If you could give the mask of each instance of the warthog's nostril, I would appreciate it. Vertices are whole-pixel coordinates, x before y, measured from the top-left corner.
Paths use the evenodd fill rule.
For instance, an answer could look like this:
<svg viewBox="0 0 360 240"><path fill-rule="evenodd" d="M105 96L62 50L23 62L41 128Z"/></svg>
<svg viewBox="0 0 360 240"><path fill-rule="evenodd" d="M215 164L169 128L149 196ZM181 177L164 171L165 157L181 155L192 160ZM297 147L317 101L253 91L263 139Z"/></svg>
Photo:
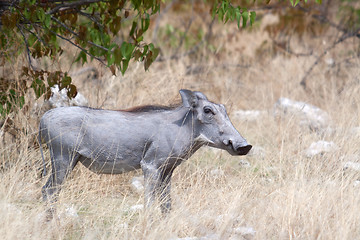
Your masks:
<svg viewBox="0 0 360 240"><path fill-rule="evenodd" d="M241 155L245 155L251 150L252 146L253 145L247 145L245 146L239 147L235 150Z"/></svg>

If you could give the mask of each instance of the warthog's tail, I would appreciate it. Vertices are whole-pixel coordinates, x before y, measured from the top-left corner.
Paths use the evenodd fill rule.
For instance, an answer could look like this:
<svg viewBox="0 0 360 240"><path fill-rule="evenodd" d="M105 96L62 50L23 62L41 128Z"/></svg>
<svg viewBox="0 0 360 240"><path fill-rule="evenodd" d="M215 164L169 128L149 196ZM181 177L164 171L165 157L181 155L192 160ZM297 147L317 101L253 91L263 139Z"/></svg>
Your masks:
<svg viewBox="0 0 360 240"><path fill-rule="evenodd" d="M44 156L43 151L42 144L41 135L41 131L39 131L38 140L39 145L42 159L43 165L43 171L42 175L43 177L46 176L47 172L46 171L46 165Z"/></svg>

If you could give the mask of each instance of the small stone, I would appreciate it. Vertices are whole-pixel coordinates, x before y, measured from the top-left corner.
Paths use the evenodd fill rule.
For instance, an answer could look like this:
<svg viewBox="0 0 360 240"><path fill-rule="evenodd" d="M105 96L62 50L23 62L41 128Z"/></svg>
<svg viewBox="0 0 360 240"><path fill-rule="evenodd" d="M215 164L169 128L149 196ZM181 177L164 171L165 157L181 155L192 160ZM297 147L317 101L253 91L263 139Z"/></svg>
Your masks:
<svg viewBox="0 0 360 240"><path fill-rule="evenodd" d="M306 157L310 158L316 156L316 155L325 153L332 152L336 151L338 147L337 146L334 142L320 141L316 141L318 142L313 142L310 146L306 151L305 153Z"/></svg>
<svg viewBox="0 0 360 240"><path fill-rule="evenodd" d="M78 218L79 216L76 209L75 210L74 206L67 206L65 209L65 214L67 217Z"/></svg>
<svg viewBox="0 0 360 240"><path fill-rule="evenodd" d="M354 180L353 186L355 187L359 187L360 185L360 180L356 180L355 182Z"/></svg>
<svg viewBox="0 0 360 240"><path fill-rule="evenodd" d="M251 166L250 162L246 160L242 159L239 161L239 165L244 168L250 168Z"/></svg>
<svg viewBox="0 0 360 240"><path fill-rule="evenodd" d="M217 169L219 168L215 169L214 169L210 171L210 174L215 177L220 177L225 175L224 171L221 169Z"/></svg>
<svg viewBox="0 0 360 240"><path fill-rule="evenodd" d="M280 116L289 115L298 117L300 121L299 120L300 125L309 127L311 129L316 130L320 130L330 126L331 121L330 116L324 111L316 106L299 101L295 101L287 98L281 98L274 104L274 112L275 116Z"/></svg>
<svg viewBox="0 0 360 240"><path fill-rule="evenodd" d="M199 240L199 238L197 237L185 237L181 238L172 238L169 240Z"/></svg>
<svg viewBox="0 0 360 240"><path fill-rule="evenodd" d="M144 181L143 177L133 177L131 181L131 185L134 190L138 192L143 192L144 190Z"/></svg>
<svg viewBox="0 0 360 240"><path fill-rule="evenodd" d="M144 205L142 204L137 204L139 205L134 205L130 207L130 211L134 211L132 212L143 210L144 209Z"/></svg>
<svg viewBox="0 0 360 240"><path fill-rule="evenodd" d="M353 162L349 161L345 163L343 167L343 170L347 170L350 169L348 170L360 171L360 163L356 162Z"/></svg>
<svg viewBox="0 0 360 240"><path fill-rule="evenodd" d="M87 100L82 94L78 92L74 99L70 99L67 95L67 91L64 87L60 92L59 87L57 84L50 88L52 93L51 96L48 101L50 104L52 109L53 108L69 106L85 106L89 105Z"/></svg>
<svg viewBox="0 0 360 240"><path fill-rule="evenodd" d="M239 234L243 236L250 235L250 236L254 236L256 232L253 228L249 227L237 227L239 228L235 228L234 231L237 234Z"/></svg>
<svg viewBox="0 0 360 240"><path fill-rule="evenodd" d="M332 58L327 58L326 57L325 62L328 66L332 66L331 67L335 65L335 60Z"/></svg>

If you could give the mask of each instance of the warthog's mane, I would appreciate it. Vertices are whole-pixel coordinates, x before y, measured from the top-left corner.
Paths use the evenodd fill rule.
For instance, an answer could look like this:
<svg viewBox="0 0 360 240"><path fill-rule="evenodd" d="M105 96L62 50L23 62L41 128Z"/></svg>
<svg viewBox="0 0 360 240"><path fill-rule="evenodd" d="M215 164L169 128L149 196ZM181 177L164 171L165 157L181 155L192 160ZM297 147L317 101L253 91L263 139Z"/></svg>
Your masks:
<svg viewBox="0 0 360 240"><path fill-rule="evenodd" d="M180 104L174 104L169 106L157 105L144 105L132 107L131 108L118 110L119 111L130 112L134 113L149 112L160 112L165 111L172 110L182 105Z"/></svg>

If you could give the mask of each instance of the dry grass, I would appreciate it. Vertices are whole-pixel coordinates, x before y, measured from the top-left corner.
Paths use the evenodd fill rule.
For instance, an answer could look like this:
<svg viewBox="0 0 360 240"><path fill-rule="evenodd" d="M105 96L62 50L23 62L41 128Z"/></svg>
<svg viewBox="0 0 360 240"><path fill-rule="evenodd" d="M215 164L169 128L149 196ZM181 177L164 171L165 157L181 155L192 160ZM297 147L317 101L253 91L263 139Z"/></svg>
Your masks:
<svg viewBox="0 0 360 240"><path fill-rule="evenodd" d="M178 237L206 237L215 239L360 239L360 188L352 185L359 175L343 171L342 155L358 153L359 145L359 136L347 134L349 128L358 126L360 101L358 78L360 74L360 61L356 58L352 60L351 65L339 64L336 69L320 63L308 80L311 91L305 92L298 83L314 59L280 55L273 57L264 55L259 59L251 55L267 36L260 30L250 33L237 31L235 27L229 24L224 29L221 25L216 28L218 44L222 46L217 55L206 54L202 62L194 62L191 57L173 61L154 63L149 72L143 73L141 65L133 64L125 75L115 77L108 71L96 65L100 73L99 79L90 81L83 76L74 78L80 90L88 99L92 107L119 109L141 104L152 103L166 104L179 100L178 89L185 88L203 91L211 100L226 104L231 117L237 109L257 109L269 111L268 116L254 122L246 122L233 118L234 125L251 144L262 147L267 151L264 157L253 156L245 157L251 164L251 168L243 168L239 163L240 157L231 157L226 152L212 151L207 148L202 149L186 162L178 167L173 178L173 211L165 219L155 207L148 212L131 210L131 206L143 203L143 196L131 188L130 179L142 171L116 176L96 175L79 165L63 186L58 205L58 218L49 222L43 221L46 207L41 201L41 188L45 181L39 177L40 155L38 149L32 148L31 142L36 133L36 122L28 121L30 112L16 117L19 122L29 133L20 137L16 144L8 140L0 151L0 235L2 239L172 239ZM271 113L273 105L280 96L315 104L329 113L335 126L341 129L331 136L323 136L300 127L294 116L276 120ZM322 139L335 142L339 148L336 152L312 158L305 158L304 151L311 143ZM336 61L336 54L355 49L358 42L349 42L332 52ZM252 227L256 232L254 236L238 234L235 229L240 227ZM205 66L200 74L186 75L187 66ZM319 51L325 47L321 42L309 39L308 45L318 46ZM71 216L69 209L76 209L78 217ZM247 64L244 68L234 67L230 64ZM220 169L220 174L215 174L213 169Z"/></svg>

